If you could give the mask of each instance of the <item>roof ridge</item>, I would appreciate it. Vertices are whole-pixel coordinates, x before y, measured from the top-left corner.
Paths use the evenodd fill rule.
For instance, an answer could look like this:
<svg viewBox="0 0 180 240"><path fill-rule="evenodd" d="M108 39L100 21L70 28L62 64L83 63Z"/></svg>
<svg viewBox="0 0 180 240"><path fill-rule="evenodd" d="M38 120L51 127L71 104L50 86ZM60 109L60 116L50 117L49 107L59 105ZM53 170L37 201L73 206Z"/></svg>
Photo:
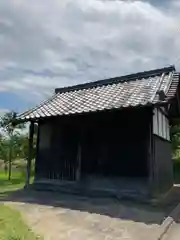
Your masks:
<svg viewBox="0 0 180 240"><path fill-rule="evenodd" d="M133 81L133 80L146 78L159 75L163 73L168 73L172 71L175 71L175 67L174 65L170 65L172 66L162 68L145 71L131 74L126 75L112 78L101 80L91 82L64 87L60 88L56 88L55 91L56 94L59 93L67 92L72 91L84 89L96 87L116 83L128 81Z"/></svg>

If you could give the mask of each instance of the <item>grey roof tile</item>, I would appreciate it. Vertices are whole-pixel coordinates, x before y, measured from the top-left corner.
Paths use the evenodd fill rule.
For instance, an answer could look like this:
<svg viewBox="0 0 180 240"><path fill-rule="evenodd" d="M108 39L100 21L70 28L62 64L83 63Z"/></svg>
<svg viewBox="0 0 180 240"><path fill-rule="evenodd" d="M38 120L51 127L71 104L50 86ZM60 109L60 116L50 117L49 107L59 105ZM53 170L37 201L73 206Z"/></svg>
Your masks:
<svg viewBox="0 0 180 240"><path fill-rule="evenodd" d="M166 96L165 101L169 101L170 98L174 97L179 83L179 73L176 73L174 67L171 67L149 71L116 78L105 80L98 81L90 83L78 85L72 87L57 89L55 95L48 100L36 107L19 115L17 119L25 120L36 119L53 116L62 115L67 115L81 113L100 111L105 110L117 108L121 108L134 107L140 105L144 106L148 104L156 104L160 102L158 94L158 91L164 91Z"/></svg>

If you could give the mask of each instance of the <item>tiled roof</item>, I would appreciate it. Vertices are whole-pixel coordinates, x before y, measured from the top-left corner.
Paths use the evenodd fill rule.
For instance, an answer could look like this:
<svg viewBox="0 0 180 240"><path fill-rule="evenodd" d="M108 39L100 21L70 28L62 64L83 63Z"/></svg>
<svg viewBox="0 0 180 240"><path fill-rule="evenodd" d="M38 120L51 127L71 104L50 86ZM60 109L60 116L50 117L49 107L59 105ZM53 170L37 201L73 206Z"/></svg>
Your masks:
<svg viewBox="0 0 180 240"><path fill-rule="evenodd" d="M19 115L17 119L26 120L30 120L59 115L65 115L101 111L111 109L116 109L157 104L163 102L168 102L175 95L179 81L179 74L175 72L175 68L171 65L170 67L124 76L110 79L93 82L74 86L65 88L56 89L56 94L46 101L34 108Z"/></svg>

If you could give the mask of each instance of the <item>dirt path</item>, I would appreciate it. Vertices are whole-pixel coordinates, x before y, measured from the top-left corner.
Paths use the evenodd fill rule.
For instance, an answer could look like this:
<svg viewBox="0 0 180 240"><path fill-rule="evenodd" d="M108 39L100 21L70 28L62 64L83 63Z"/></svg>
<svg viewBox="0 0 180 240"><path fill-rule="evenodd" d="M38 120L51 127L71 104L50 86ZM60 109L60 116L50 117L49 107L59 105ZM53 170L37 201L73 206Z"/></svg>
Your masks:
<svg viewBox="0 0 180 240"><path fill-rule="evenodd" d="M138 208L134 208L122 205L118 203L107 203L95 204L94 202L74 200L67 198L69 199L64 199L59 202L58 206L51 206L33 203L13 202L8 202L4 203L12 205L21 212L23 217L36 233L44 236L44 240L142 240L155 239L159 231L159 222L163 217L163 213L157 212L146 211ZM68 200L70 204L67 204Z"/></svg>
<svg viewBox="0 0 180 240"><path fill-rule="evenodd" d="M168 232L164 237L162 240L179 240L180 238L180 224L174 223L171 228Z"/></svg>
<svg viewBox="0 0 180 240"><path fill-rule="evenodd" d="M165 235L162 240L179 240L180 238L180 213L179 213L176 220L172 225L169 230Z"/></svg>

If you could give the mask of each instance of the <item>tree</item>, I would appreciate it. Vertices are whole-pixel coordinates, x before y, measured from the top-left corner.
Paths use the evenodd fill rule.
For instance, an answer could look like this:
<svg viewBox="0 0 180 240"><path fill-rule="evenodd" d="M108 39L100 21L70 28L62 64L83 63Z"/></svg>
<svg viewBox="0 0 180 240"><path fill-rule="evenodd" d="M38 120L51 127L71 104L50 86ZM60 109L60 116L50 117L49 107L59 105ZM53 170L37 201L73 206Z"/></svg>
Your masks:
<svg viewBox="0 0 180 240"><path fill-rule="evenodd" d="M8 167L8 148L9 144L6 138L1 134L0 137L0 159L4 161L4 170L7 175Z"/></svg>
<svg viewBox="0 0 180 240"><path fill-rule="evenodd" d="M175 126L171 127L171 132L172 142L172 146L173 152L175 155L176 151L180 150L180 125L173 125Z"/></svg>
<svg viewBox="0 0 180 240"><path fill-rule="evenodd" d="M16 125L15 126L14 121L16 117L17 113L13 111L12 111L5 113L0 119L0 126L4 132L5 132L9 140L9 147L8 145L9 151L8 155L9 173L8 177L9 181L11 179L12 163L13 151L13 147L15 144L17 139L16 137L18 133L17 129L18 130L21 130L25 128L25 125L21 123L21 124Z"/></svg>

